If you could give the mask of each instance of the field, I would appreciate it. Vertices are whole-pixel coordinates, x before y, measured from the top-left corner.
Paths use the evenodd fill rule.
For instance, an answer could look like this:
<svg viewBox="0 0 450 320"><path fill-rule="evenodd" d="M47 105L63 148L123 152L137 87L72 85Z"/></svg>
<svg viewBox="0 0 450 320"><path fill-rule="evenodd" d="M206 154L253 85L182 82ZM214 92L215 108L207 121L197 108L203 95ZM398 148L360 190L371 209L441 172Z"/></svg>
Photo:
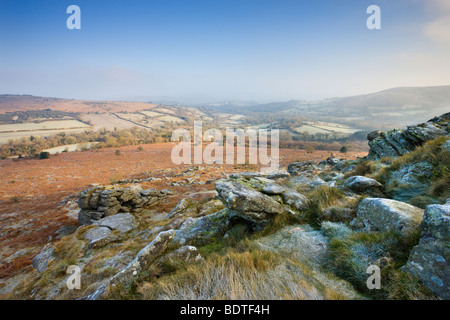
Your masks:
<svg viewBox="0 0 450 320"><path fill-rule="evenodd" d="M353 128L341 124L328 122L305 122L307 123L299 127L295 128L295 131L299 133L307 132L312 135L319 133L325 134L338 133L347 134L349 135L362 130L363 129Z"/></svg>
<svg viewBox="0 0 450 320"><path fill-rule="evenodd" d="M0 288L5 285L9 276L24 268L30 268L31 260L54 232L65 225L77 225L76 215L78 210L75 203L77 193L96 184L104 185L116 182L121 179L138 178L158 178L153 181L142 182L143 188L168 188L176 192L165 205L169 212L181 198L192 192L214 190L214 184L188 184L174 187L173 182L186 181L186 177L181 173L190 167L195 167L200 181L204 182L223 177L234 171L245 171L257 169L239 165L204 165L194 166L173 164L170 157L173 143L143 145L143 151L138 150L137 146L130 146L59 154L43 160L33 159L12 159L0 160L0 178L2 182L0 189ZM284 166L292 162L310 159L320 161L331 155L329 151L315 151L309 154L304 150L280 149L280 163ZM347 153L342 157L351 158L367 155L364 153Z"/></svg>
<svg viewBox="0 0 450 320"><path fill-rule="evenodd" d="M49 136L56 133L65 132L73 132L71 133L81 132L86 129L91 127L90 126L82 122L75 120L57 120L55 121L47 121L39 122L6 124L0 125L0 143L5 143L9 140L23 137L36 136Z"/></svg>

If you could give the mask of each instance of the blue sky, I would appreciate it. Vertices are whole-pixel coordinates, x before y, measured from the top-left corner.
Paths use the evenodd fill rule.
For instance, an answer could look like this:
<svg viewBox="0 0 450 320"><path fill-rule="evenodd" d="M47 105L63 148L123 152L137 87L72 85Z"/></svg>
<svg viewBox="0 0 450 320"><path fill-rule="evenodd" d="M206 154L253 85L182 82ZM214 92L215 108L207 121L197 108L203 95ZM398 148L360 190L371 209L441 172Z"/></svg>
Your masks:
<svg viewBox="0 0 450 320"><path fill-rule="evenodd" d="M444 0L309 0L148 0L110 1L96 0L82 1L44 0L36 1L14 0L0 0L0 93L28 94L83 99L113 99L127 97L144 97L199 98L215 100L245 99L262 100L313 99L367 93L398 86L450 85L450 1ZM373 4L380 6L382 17L382 30L368 30L366 26L367 7ZM67 7L74 4L81 8L81 30L66 29Z"/></svg>

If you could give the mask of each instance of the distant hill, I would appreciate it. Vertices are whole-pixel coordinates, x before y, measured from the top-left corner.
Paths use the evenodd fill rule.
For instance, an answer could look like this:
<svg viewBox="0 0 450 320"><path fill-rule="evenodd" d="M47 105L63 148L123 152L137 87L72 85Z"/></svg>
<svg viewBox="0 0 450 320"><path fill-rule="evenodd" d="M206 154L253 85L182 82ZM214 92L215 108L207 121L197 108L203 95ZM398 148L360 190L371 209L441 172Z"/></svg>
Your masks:
<svg viewBox="0 0 450 320"><path fill-rule="evenodd" d="M301 115L308 119L344 123L362 127L388 129L426 121L433 117L450 111L450 86L440 86L436 87L409 87L388 89L380 92L357 96L334 98L317 101L303 101L295 100L257 105L248 107L230 106L210 107L210 109L217 111L243 114L256 112Z"/></svg>
<svg viewBox="0 0 450 320"><path fill-rule="evenodd" d="M95 112L103 113L108 112L119 112L124 111L133 112L150 108L154 108L156 105L150 103L138 102L106 101L79 100L44 97L40 97L29 95L0 95L0 114L11 112L37 110L43 110L48 109L67 112L78 112L82 113Z"/></svg>

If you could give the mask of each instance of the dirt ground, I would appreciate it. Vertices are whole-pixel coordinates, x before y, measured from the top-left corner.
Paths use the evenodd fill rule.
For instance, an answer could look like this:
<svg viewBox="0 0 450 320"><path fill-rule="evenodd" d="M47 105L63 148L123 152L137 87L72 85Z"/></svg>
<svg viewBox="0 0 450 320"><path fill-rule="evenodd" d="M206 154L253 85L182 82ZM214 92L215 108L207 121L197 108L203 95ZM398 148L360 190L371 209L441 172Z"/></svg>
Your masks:
<svg viewBox="0 0 450 320"><path fill-rule="evenodd" d="M77 225L76 214L78 210L76 203L78 193L91 186L115 183L124 179L157 179L140 183L144 189L153 188L163 189L168 188L175 191L175 195L158 210L170 211L180 199L190 193L206 190L214 190L214 184L205 184L208 180L226 177L230 173L238 171L251 171L259 169L253 166L237 165L174 165L171 160L171 153L174 143L156 144L142 145L142 151L136 146L129 146L80 152L62 153L43 160L35 159L10 159L0 160L0 234L0 279L12 276L23 268L29 267L32 259L55 232L63 226ZM330 151L315 151L309 154L304 150L280 149L280 167L298 161L314 160L321 161L330 156ZM178 182L186 183L188 176L184 173L190 168L194 168L197 183L177 186L172 185ZM347 159L366 156L366 152L341 154L334 151L335 156Z"/></svg>

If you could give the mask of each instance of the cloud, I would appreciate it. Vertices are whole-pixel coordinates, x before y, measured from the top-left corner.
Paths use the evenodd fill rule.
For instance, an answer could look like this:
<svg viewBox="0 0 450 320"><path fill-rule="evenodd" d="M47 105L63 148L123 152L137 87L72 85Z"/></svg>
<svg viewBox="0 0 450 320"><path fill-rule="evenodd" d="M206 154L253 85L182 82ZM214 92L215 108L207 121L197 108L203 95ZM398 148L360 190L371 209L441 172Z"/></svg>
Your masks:
<svg viewBox="0 0 450 320"><path fill-rule="evenodd" d="M424 25L423 31L424 35L436 42L441 43L450 44L450 0L427 0L426 5L429 10L435 15L434 20L429 22Z"/></svg>

